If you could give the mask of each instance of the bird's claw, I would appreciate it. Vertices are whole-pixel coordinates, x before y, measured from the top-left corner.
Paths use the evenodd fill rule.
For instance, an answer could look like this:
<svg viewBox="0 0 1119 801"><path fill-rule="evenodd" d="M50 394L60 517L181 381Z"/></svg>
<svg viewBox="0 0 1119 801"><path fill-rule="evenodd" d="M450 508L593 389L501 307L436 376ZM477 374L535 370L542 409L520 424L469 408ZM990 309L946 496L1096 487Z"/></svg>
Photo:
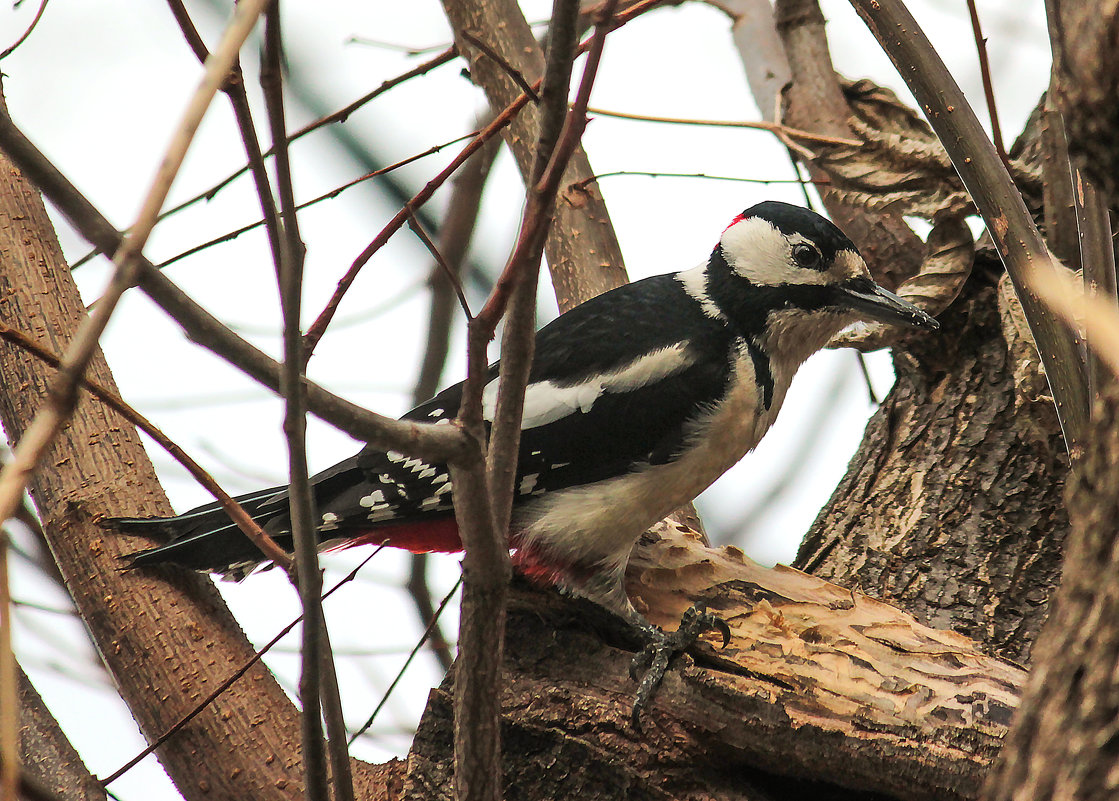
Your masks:
<svg viewBox="0 0 1119 801"><path fill-rule="evenodd" d="M631 715L631 722L636 731L641 731L640 715L653 699L673 659L693 644L704 631L716 630L721 634L724 648L730 643L730 628L723 619L708 611L703 604L696 604L685 612L676 631L666 633L661 629L651 625L644 629L648 639L646 646L630 662L630 677L639 683Z"/></svg>

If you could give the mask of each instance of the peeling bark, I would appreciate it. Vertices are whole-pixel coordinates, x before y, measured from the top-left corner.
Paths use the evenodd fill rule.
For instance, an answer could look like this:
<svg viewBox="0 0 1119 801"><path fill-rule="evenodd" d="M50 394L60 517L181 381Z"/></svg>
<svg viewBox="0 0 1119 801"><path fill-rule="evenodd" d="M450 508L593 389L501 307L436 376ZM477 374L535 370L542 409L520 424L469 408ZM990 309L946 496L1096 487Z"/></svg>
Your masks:
<svg viewBox="0 0 1119 801"><path fill-rule="evenodd" d="M628 724L634 689L626 670L636 642L632 633L595 606L530 589L515 590L510 606L502 703L507 798L762 799L809 791L812 797L844 797L842 788L909 799L974 799L987 766L996 754L1025 678L1022 669L987 654L960 634L930 629L890 606L789 568L764 569L748 561L736 548L708 549L683 527L662 525L639 545L629 575L629 591L653 621L669 626L692 602L703 600L730 625L733 640L725 650L704 644L668 676L639 734ZM407 798L445 798L450 768L449 684L433 693L408 761Z"/></svg>

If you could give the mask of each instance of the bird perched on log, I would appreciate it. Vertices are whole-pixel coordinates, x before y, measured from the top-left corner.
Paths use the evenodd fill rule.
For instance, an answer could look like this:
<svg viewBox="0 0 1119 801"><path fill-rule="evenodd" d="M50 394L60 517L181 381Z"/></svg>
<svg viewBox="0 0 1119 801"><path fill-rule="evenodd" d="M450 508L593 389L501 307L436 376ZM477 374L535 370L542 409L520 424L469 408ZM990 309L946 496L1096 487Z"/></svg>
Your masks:
<svg viewBox="0 0 1119 801"><path fill-rule="evenodd" d="M644 531L701 492L757 445L774 421L798 366L848 324L869 319L936 330L936 320L874 282L853 243L834 224L809 210L777 202L763 202L733 217L707 261L693 269L647 278L604 293L568 311L537 332L534 359L526 392L509 544L516 564L529 575L546 577L598 603L640 628L649 645L636 661L645 672L634 719L660 679L669 657L716 620L704 613L692 613L680 633L666 634L646 621L635 609L624 591L623 576L632 547ZM401 453L367 448L312 478L318 537L324 548L380 542L417 552L461 550L454 514L454 490L447 467ZM131 556L134 568L167 563L242 578L264 558L216 503L171 518L112 520L119 530L170 539L169 543ZM287 487L273 487L236 499L280 545L291 547ZM458 413L463 387L458 383L403 416L407 420L446 424ZM497 400L497 364L483 395L483 409L490 420Z"/></svg>

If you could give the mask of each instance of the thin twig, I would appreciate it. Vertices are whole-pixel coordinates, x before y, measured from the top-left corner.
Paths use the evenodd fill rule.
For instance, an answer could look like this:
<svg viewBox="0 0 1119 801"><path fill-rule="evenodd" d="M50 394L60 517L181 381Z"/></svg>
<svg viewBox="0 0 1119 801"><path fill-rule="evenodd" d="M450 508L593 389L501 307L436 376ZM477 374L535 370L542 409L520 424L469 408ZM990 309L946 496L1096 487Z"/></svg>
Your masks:
<svg viewBox="0 0 1119 801"><path fill-rule="evenodd" d="M431 239L415 216L410 214L407 220L408 225L432 256L438 266L454 289L460 304L460 306L468 320L473 318L462 284L457 271L448 262Z"/></svg>
<svg viewBox="0 0 1119 801"><path fill-rule="evenodd" d="M797 184L802 185L829 185L831 180L791 179L764 179L735 176L713 175L702 173L686 173L622 170L617 170L598 174L573 183L569 186L579 189L584 189L590 184L604 178L633 176L633 177L701 179L738 182L767 185Z"/></svg>
<svg viewBox="0 0 1119 801"><path fill-rule="evenodd" d="M986 39L983 35L977 10L975 0L967 0L968 8L978 56L983 87L991 124L993 144L1000 158L1009 171L1010 163L1004 145L995 100Z"/></svg>
<svg viewBox="0 0 1119 801"><path fill-rule="evenodd" d="M266 654L292 631L303 619L303 612L287 625L226 679L215 687L213 691L137 755L106 777L97 780L104 787L117 780L165 743L226 691ZM344 585L354 580L358 572L387 545L379 546L351 571L320 597L324 601Z"/></svg>
<svg viewBox="0 0 1119 801"><path fill-rule="evenodd" d="M321 608L322 576L319 568L316 530L312 516L313 497L306 455L306 425L300 321L305 247L300 237L288 150L282 79L282 33L279 6L274 4L267 13L260 80L264 95L275 156L275 169L281 209L277 272L283 322L284 360L280 378L285 410L283 426L287 443L289 478L289 520L293 539L296 570L291 578L297 586L303 613L299 694L301 705L301 743L306 801L330 801L332 772L339 801L353 799L352 780L348 768L328 761L322 721L324 687L338 688L336 682L323 681L329 657L324 617Z"/></svg>
<svg viewBox="0 0 1119 801"><path fill-rule="evenodd" d="M70 415L76 401L76 387L96 349L99 338L124 291L134 284L141 269L141 253L168 192L204 114L221 85L241 45L248 36L269 0L246 0L239 5L216 50L208 62L203 78L190 101L146 197L132 232L114 256L115 272L96 309L83 321L68 348L59 371L51 383L48 403L35 417L13 453L13 458L0 474L0 521L8 519L18 505L27 482L47 448Z"/></svg>
<svg viewBox="0 0 1119 801"><path fill-rule="evenodd" d="M0 52L0 61L6 58L22 45L30 36L38 24L43 15L49 0L41 0L39 7L34 18L24 33L11 45L2 52Z"/></svg>
<svg viewBox="0 0 1119 801"><path fill-rule="evenodd" d="M437 629L438 622L450 600L462 585L463 581L461 575L452 588L443 598L431 617L422 635L414 645L398 672L369 717L349 738L350 745L371 727L377 716L389 699L415 657L428 639Z"/></svg>
<svg viewBox="0 0 1119 801"><path fill-rule="evenodd" d="M465 30L461 32L462 37L480 50L492 60L499 65L521 90L529 96L533 103L539 103L539 97L534 89L525 78L523 74L510 64L505 58L486 43L470 32Z"/></svg>
<svg viewBox="0 0 1119 801"><path fill-rule="evenodd" d="M587 113L594 115L637 121L671 124L755 129L783 135L796 139L853 147L860 147L863 143L852 139L825 135L773 123L758 121L738 121L667 117L635 114L615 111L588 106Z"/></svg>

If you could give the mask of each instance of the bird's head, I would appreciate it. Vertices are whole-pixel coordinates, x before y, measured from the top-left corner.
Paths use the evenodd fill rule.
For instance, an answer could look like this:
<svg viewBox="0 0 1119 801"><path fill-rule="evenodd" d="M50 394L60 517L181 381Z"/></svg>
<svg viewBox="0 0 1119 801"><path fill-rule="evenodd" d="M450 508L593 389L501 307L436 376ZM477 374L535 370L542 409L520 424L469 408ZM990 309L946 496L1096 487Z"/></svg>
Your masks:
<svg viewBox="0 0 1119 801"><path fill-rule="evenodd" d="M770 200L754 206L737 216L725 229L706 269L706 294L737 328L752 336L771 341L775 338L803 337L808 352L819 347L843 327L859 320L874 320L935 330L940 326L936 320L917 307L875 283L854 244L831 222L808 209Z"/></svg>

